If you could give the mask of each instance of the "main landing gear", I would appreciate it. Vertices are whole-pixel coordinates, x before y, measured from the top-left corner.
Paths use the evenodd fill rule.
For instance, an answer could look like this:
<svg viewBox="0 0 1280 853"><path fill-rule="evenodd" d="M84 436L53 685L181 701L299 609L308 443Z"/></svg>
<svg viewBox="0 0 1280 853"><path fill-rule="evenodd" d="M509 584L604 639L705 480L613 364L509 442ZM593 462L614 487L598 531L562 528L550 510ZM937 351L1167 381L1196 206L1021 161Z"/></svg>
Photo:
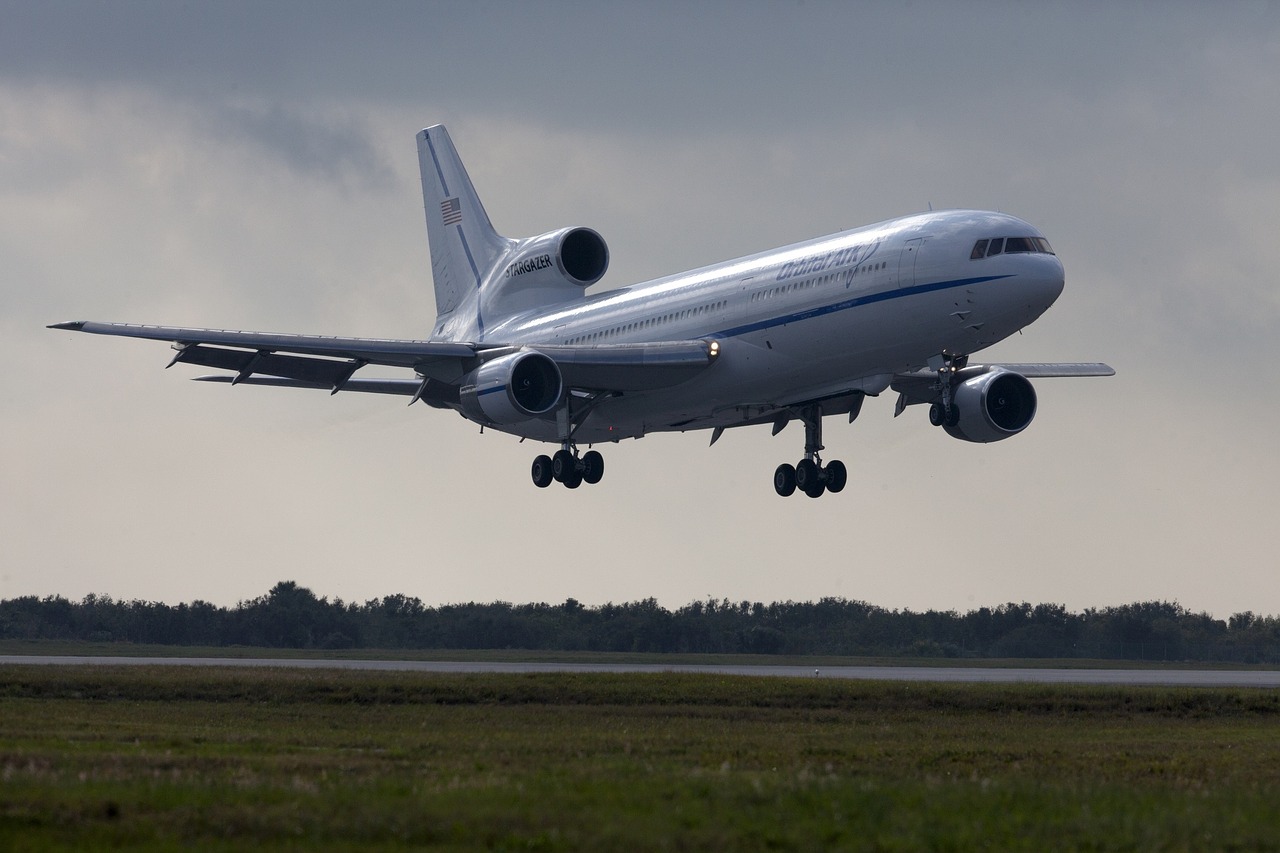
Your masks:
<svg viewBox="0 0 1280 853"><path fill-rule="evenodd" d="M604 472L604 459L598 451L590 450L579 458L576 446L569 442L564 442L561 449L552 456L540 455L533 462L531 472L533 483L540 488L546 488L553 480L561 483L567 488L576 490L582 483L595 484L602 479Z"/></svg>
<svg viewBox="0 0 1280 853"><path fill-rule="evenodd" d="M565 396L562 405L556 410L556 420L561 449L551 456L539 455L532 463L531 476L535 486L546 489L553 481L561 483L567 488L576 489L583 483L594 485L602 479L604 472L604 460L599 452L591 450L579 457L577 445L571 440L576 428L595 405L612 395L599 393L578 401L586 404L574 412L575 397L570 394Z"/></svg>
<svg viewBox="0 0 1280 853"><path fill-rule="evenodd" d="M821 443L821 405L811 405L800 410L800 417L805 427L805 458L794 466L786 463L779 465L774 474L774 488L780 496L788 497L798 490L813 498L820 497L825 492L839 493L847 484L847 468L841 461L834 460L824 465L819 455L823 447Z"/></svg>

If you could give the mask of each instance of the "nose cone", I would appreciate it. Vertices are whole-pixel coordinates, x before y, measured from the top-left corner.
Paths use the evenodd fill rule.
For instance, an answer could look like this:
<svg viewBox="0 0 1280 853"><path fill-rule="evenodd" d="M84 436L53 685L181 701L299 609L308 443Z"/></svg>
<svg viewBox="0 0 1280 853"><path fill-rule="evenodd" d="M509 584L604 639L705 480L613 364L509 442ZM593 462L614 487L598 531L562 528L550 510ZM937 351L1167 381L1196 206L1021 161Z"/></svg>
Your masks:
<svg viewBox="0 0 1280 853"><path fill-rule="evenodd" d="M1011 274L1010 285L1000 289L1001 296L990 305L992 321L999 317L997 334L1015 332L1039 318L1056 300L1064 289L1064 274L1062 265L1056 256L1047 254L1006 255L1004 271ZM988 328L982 331L989 336L992 330Z"/></svg>
<svg viewBox="0 0 1280 853"><path fill-rule="evenodd" d="M1028 255L1021 259L1026 265L1022 275L1022 296L1028 309L1034 316L1038 316L1049 308L1062 293L1065 283L1064 269L1060 261L1055 255L1044 254L1042 255Z"/></svg>
<svg viewBox="0 0 1280 853"><path fill-rule="evenodd" d="M1050 255L1051 263L1045 277L1044 285L1045 291L1045 309L1053 304L1063 291L1065 284L1065 273L1063 265L1056 255Z"/></svg>

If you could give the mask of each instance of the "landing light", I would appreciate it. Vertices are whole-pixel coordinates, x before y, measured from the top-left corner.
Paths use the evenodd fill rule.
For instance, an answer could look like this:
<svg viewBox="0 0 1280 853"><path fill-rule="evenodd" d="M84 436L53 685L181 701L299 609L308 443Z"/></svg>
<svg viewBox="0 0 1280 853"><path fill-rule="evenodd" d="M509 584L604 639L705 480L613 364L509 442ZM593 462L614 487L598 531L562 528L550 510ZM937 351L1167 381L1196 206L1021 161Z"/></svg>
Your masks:
<svg viewBox="0 0 1280 853"><path fill-rule="evenodd" d="M709 347L709 351L712 358L717 357L719 353L720 346L718 341L711 341Z"/></svg>

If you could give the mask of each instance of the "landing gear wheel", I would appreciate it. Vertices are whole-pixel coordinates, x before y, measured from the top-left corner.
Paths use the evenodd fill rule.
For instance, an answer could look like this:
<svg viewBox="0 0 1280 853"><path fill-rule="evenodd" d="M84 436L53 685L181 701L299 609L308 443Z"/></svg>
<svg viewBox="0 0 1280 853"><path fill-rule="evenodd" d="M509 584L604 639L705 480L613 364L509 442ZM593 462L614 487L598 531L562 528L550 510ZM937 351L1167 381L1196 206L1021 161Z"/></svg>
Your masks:
<svg viewBox="0 0 1280 853"><path fill-rule="evenodd" d="M789 464L783 463L776 468L774 476L774 486L778 496L787 497L793 494L796 489L796 469Z"/></svg>
<svg viewBox="0 0 1280 853"><path fill-rule="evenodd" d="M604 461L602 455L598 452L593 450L588 452L581 458L582 478L586 483L593 485L597 483L602 479L604 472Z"/></svg>
<svg viewBox="0 0 1280 853"><path fill-rule="evenodd" d="M959 407L953 403L947 413L945 422L946 426L953 427L957 425L959 421L960 415Z"/></svg>
<svg viewBox="0 0 1280 853"><path fill-rule="evenodd" d="M572 453L566 449L561 449L555 453L551 459L552 475L556 481L567 484L570 476L576 471L576 461Z"/></svg>
<svg viewBox="0 0 1280 853"><path fill-rule="evenodd" d="M539 488L547 488L553 480L552 467L552 459L545 454L537 456L533 462L531 470L533 484Z"/></svg>
<svg viewBox="0 0 1280 853"><path fill-rule="evenodd" d="M946 418L946 408L940 403L936 402L930 405L929 414L929 421L934 427L942 426Z"/></svg>
<svg viewBox="0 0 1280 853"><path fill-rule="evenodd" d="M567 477L562 481L564 486L569 489L577 489L583 482L583 475L575 469L571 469Z"/></svg>
<svg viewBox="0 0 1280 853"><path fill-rule="evenodd" d="M820 496L825 489L821 479L820 469L817 463L810 459L804 459L796 465L796 488L813 498Z"/></svg>
<svg viewBox="0 0 1280 853"><path fill-rule="evenodd" d="M847 470L845 465L839 460L833 460L825 466L826 488L830 493L838 493L843 490L847 482Z"/></svg>

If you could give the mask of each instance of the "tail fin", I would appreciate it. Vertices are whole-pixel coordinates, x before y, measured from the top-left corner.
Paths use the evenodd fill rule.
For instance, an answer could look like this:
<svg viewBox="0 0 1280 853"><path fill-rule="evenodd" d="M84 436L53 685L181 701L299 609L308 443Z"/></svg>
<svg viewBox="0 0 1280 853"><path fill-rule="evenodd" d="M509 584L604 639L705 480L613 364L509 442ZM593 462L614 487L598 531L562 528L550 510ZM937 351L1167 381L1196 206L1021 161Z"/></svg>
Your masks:
<svg viewBox="0 0 1280 853"><path fill-rule="evenodd" d="M478 311L464 312L472 316L456 316L455 310L465 304L477 305L476 297L484 279L514 242L498 234L493 227L444 126L438 125L421 130L417 136L423 194L431 257L437 310L433 339L474 340L484 332Z"/></svg>

